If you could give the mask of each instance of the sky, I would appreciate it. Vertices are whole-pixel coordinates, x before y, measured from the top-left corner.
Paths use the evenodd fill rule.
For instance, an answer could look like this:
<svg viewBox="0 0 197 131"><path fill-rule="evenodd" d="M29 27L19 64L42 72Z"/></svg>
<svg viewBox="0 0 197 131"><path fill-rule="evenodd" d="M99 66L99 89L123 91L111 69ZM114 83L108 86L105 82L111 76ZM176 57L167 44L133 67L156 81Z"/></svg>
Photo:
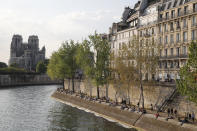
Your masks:
<svg viewBox="0 0 197 131"><path fill-rule="evenodd" d="M58 49L64 41L71 40L80 41L85 38L89 35L94 33L95 29L99 33L108 33L109 29L113 22L117 22L121 20L121 16L126 6L133 7L138 0L0 0L0 62L8 63L10 55L10 47L12 36L15 34L19 34L23 36L23 42L28 42L28 35L38 35L41 49L44 45L46 48L46 57L50 59L52 52L58 50Z"/></svg>

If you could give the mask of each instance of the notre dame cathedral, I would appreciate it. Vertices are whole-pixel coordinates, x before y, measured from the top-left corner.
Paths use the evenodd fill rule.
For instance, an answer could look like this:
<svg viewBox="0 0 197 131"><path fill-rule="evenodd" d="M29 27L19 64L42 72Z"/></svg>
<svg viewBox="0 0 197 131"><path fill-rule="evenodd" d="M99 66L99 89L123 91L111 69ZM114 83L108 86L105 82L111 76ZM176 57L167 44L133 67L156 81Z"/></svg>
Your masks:
<svg viewBox="0 0 197 131"><path fill-rule="evenodd" d="M40 51L39 48L39 41L38 36L33 35L28 37L28 43L24 43L21 35L14 35L12 39L10 51L10 56L9 65L13 64L17 64L20 68L24 68L24 69L32 71L35 70L36 66L39 61L44 61L45 59L45 45Z"/></svg>

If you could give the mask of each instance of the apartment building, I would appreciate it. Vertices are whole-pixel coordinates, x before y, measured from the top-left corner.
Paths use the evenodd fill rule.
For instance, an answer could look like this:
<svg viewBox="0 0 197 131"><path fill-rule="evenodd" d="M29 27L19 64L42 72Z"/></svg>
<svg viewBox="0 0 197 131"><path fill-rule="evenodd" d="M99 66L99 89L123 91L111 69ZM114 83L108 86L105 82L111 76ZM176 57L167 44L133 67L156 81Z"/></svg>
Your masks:
<svg viewBox="0 0 197 131"><path fill-rule="evenodd" d="M158 75L159 73L159 78L163 80L170 80L179 79L179 69L184 65L185 65L188 58L188 47L190 43L194 40L197 40L197 0L173 0L162 3L162 4L159 9L159 19L157 25L158 31L158 35L159 43L161 44L160 57L159 68Z"/></svg>
<svg viewBox="0 0 197 131"><path fill-rule="evenodd" d="M197 0L139 0L135 5L133 9L126 7L123 13L122 17L122 21L117 23L113 23L112 27L110 29L109 36L109 40L111 44L111 50L115 55L120 50L123 44L129 44L132 37L137 35L139 38L139 40L148 41L154 40L160 47L159 54L160 56L157 73L154 76L151 74L148 75L148 79L152 79L164 81L172 81L179 78L179 72L180 68L185 64L188 58L188 47L192 40L197 40Z"/></svg>

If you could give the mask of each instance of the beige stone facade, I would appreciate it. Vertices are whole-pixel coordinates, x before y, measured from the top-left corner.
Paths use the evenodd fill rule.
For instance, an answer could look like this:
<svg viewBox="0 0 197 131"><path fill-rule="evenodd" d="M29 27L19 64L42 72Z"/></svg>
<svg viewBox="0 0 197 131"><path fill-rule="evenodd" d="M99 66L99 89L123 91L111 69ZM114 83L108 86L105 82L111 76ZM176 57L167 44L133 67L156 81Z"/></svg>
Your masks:
<svg viewBox="0 0 197 131"><path fill-rule="evenodd" d="M160 58L158 65L157 73L153 75L151 74L148 75L149 79L153 79L163 81L174 81L175 79L179 79L179 70L186 62L188 58L188 49L189 43L197 39L197 0L139 0L135 5L133 9L126 7L122 17L122 21L117 23L113 23L112 29L110 27L109 39L111 43L111 48L112 52L116 53L120 50L123 44L128 44L134 35L136 35L140 38L139 40L151 41L154 37L154 41L158 44L160 48L159 52Z"/></svg>

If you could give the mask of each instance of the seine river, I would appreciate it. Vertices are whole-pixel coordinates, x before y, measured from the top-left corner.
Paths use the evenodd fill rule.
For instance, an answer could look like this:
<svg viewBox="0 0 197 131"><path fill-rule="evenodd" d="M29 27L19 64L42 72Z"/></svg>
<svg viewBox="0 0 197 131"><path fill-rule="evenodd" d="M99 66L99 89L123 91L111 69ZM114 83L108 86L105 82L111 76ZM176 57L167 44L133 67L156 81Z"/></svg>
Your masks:
<svg viewBox="0 0 197 131"><path fill-rule="evenodd" d="M94 116L93 114L89 113L83 111L66 105L55 101L49 96L59 87L55 85L51 86L32 86L12 88L4 89L0 89L0 131L48 131L46 130L53 131L93 131L133 131L132 129L128 129L121 126L115 123L111 122L99 117Z"/></svg>

